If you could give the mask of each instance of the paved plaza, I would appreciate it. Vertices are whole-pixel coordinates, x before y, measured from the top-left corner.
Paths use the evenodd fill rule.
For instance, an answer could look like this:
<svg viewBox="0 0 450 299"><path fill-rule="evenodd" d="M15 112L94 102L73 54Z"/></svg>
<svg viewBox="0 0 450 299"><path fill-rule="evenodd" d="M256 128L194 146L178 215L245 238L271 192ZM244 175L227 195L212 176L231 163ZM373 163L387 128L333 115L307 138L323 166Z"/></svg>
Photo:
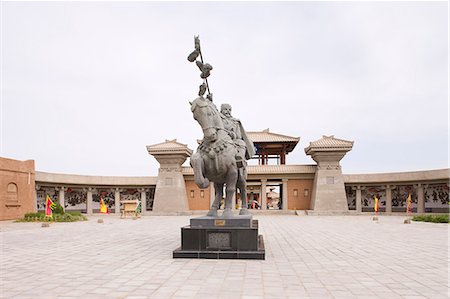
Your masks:
<svg viewBox="0 0 450 299"><path fill-rule="evenodd" d="M0 222L1 259L0 284L0 298L227 298L431 298L448 298L448 224L417 223L403 224L404 216L380 216L378 222L372 221L372 216L323 216L257 215L265 242L266 260L220 260L172 259L172 251L180 245L180 227L189 224L189 216L145 216L137 220L123 219L113 216L91 216L89 221L73 223L55 223L44 229L40 223L16 223L9 221ZM104 219L104 223L97 223L98 218Z"/></svg>

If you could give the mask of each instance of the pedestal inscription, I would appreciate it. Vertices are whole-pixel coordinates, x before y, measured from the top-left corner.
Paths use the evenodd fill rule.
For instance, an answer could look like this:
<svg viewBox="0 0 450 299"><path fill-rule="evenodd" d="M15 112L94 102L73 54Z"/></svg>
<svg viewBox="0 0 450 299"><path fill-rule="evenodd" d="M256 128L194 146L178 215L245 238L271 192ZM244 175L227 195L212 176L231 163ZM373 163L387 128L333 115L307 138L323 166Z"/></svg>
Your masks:
<svg viewBox="0 0 450 299"><path fill-rule="evenodd" d="M215 220L214 222L214 226L218 227L222 227L225 226L226 222L225 220Z"/></svg>
<svg viewBox="0 0 450 299"><path fill-rule="evenodd" d="M229 232L208 232L208 238L207 249L231 249L231 233Z"/></svg>

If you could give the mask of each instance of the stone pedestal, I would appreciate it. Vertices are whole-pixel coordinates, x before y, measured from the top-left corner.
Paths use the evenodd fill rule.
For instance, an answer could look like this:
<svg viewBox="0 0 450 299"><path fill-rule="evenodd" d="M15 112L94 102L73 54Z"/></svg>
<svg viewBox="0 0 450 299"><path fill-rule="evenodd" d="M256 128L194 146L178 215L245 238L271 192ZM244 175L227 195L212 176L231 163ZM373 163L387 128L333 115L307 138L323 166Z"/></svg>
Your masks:
<svg viewBox="0 0 450 299"><path fill-rule="evenodd" d="M153 155L160 164L155 193L153 207L154 212L172 213L176 212L184 212L189 210L188 200L187 197L185 183L181 170L181 166L184 162L193 152L184 144L179 143L174 140L170 141L166 139L166 142L150 146L146 146L149 154Z"/></svg>
<svg viewBox="0 0 450 299"><path fill-rule="evenodd" d="M181 227L181 247L173 251L173 258L194 258L217 259L254 259L265 260L265 254L264 244L262 236L258 234L258 220L253 220L251 215L244 216L222 217L212 217L206 216L191 219L189 226Z"/></svg>
<svg viewBox="0 0 450 299"><path fill-rule="evenodd" d="M342 172L339 162L352 147L354 142L334 138L334 136L323 136L323 138L313 142L305 149L306 154L311 156L313 160L317 162L317 169L315 175L311 203L311 209L316 212L322 212L326 213L331 212L348 212L348 205Z"/></svg>
<svg viewBox="0 0 450 299"><path fill-rule="evenodd" d="M158 176L155 192L154 202L153 207L153 212L183 212L189 210L188 202L184 180L181 171L175 171L171 172L165 171L160 170Z"/></svg>

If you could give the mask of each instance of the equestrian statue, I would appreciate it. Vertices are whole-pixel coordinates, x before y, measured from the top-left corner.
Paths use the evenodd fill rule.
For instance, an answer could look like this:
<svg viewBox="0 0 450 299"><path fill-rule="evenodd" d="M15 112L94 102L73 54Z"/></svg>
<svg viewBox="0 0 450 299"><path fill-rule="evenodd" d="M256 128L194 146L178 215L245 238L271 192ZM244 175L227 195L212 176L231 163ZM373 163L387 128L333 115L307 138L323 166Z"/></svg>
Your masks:
<svg viewBox="0 0 450 299"><path fill-rule="evenodd" d="M190 103L194 119L199 123L203 132L203 138L195 153L191 157L190 162L193 169L196 184L203 189L208 187L210 182L214 182L215 198L207 215L217 217L225 186L225 207L222 217L232 217L233 196L239 188L242 206L239 215L245 215L249 214L247 203L247 189L246 185L247 173L247 162L255 153L252 141L248 137L240 121L231 116L231 104L222 104L220 112L213 102L213 96L210 91L207 79L210 75L210 71L213 69L211 65L203 62L203 58L201 50L199 36L194 37L195 49L188 57L189 62L195 62L201 72L202 83L199 88L198 97Z"/></svg>

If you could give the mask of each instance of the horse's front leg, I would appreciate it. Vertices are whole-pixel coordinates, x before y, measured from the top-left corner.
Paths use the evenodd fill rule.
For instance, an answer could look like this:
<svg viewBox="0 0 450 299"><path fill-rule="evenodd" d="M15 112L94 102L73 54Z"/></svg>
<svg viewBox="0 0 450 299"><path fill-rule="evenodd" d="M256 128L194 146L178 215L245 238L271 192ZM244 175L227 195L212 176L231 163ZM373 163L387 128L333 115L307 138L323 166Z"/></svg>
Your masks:
<svg viewBox="0 0 450 299"><path fill-rule="evenodd" d="M217 215L217 211L220 205L220 201L222 200L223 194L223 188L224 184L222 183L214 183L215 193L215 198L213 203L207 215L208 216L216 217Z"/></svg>
<svg viewBox="0 0 450 299"><path fill-rule="evenodd" d="M192 156L190 160L190 163L193 169L195 182L199 188L204 189L208 187L209 185L209 181L205 176L205 170L203 158L201 154L197 152L192 155Z"/></svg>
<svg viewBox="0 0 450 299"><path fill-rule="evenodd" d="M231 217L233 216L232 209L232 201L233 197L236 192L236 185L238 174L237 175L237 170L233 171L230 171L228 177L227 176L226 188L225 209L223 215L225 217Z"/></svg>

